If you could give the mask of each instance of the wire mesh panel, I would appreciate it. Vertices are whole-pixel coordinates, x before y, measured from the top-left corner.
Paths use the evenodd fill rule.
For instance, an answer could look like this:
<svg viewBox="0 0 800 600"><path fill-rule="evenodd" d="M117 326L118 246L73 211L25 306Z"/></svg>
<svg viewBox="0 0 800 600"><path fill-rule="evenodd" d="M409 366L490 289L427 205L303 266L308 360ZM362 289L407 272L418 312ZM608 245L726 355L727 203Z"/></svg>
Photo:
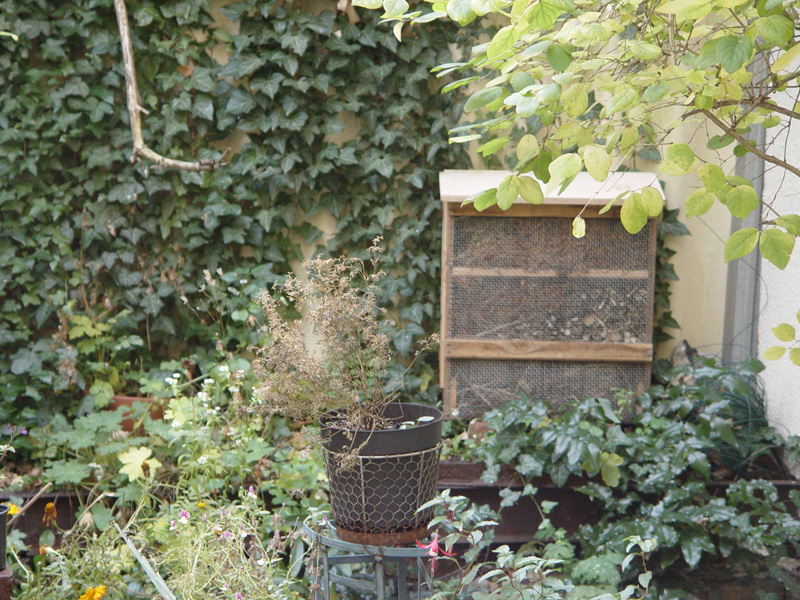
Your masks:
<svg viewBox="0 0 800 600"><path fill-rule="evenodd" d="M326 469L330 485L330 499L339 537L350 542L382 545L410 543L427 535L427 526L433 515L432 508L417 512L420 506L433 499L437 489L439 457L441 449L441 443L433 448L419 452L386 456L357 456L353 465L353 457L325 450Z"/></svg>
<svg viewBox="0 0 800 600"><path fill-rule="evenodd" d="M509 360L487 360L459 359L449 362L450 384L457 397L457 416L469 418L482 415L486 411L498 408L524 394L534 400L547 400L555 410L566 406L581 398L594 397L614 398L617 390L643 391L641 384L649 378L649 363Z"/></svg>
<svg viewBox="0 0 800 600"><path fill-rule="evenodd" d="M440 178L444 203L441 378L446 416L472 418L526 394L534 399L547 400L557 409L584 397L603 397L614 400L615 390L642 391L649 383L652 352L656 234L656 220L651 218L640 232L632 236L622 227L617 206L604 215L593 203L596 195L607 193L601 186L585 199L546 198L544 205L535 206L517 202L507 212L491 208L484 213L462 205L466 174ZM653 178L619 175L620 185L658 185ZM579 239L572 236L572 221L580 212L586 220L586 235ZM502 177L485 171L483 176L495 185Z"/></svg>

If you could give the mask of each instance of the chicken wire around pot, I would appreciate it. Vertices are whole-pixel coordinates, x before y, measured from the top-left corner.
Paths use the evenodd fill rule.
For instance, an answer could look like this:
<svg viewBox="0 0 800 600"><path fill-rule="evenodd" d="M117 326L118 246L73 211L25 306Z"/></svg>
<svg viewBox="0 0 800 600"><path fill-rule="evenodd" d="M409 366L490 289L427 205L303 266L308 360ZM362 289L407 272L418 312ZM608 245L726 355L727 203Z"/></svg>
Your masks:
<svg viewBox="0 0 800 600"><path fill-rule="evenodd" d="M358 456L354 457L324 449L326 469L330 485L330 500L338 536L344 541L379 546L407 544L426 537L428 524L433 515L433 508L417 512L418 508L435 497L437 486L441 442L432 448L416 452L384 456ZM346 461L347 466L343 468L342 461Z"/></svg>

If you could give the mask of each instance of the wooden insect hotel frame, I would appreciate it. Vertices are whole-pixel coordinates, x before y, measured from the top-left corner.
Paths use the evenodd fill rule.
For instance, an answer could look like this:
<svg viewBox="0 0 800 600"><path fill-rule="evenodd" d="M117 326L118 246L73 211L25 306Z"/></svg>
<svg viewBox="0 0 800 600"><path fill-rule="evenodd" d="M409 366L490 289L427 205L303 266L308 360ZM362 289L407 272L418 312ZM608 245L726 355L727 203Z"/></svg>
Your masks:
<svg viewBox="0 0 800 600"><path fill-rule="evenodd" d="M650 384L656 239L656 219L650 219L643 230L632 236L624 230L619 219L621 200L601 215L601 209L627 190L635 191L650 186L662 190L655 175L646 173L616 173L601 185L582 172L561 195L546 194L544 204L534 206L519 199L505 212L494 206L482 212L462 203L469 195L497 186L509 173L498 171L446 171L440 174L440 188L443 205L441 383L444 394L444 410L446 417L475 418L524 394L533 399L549 401L555 409L582 397L605 397L613 401L617 390L643 391ZM572 220L579 214L586 220L586 235L579 239L572 236Z"/></svg>

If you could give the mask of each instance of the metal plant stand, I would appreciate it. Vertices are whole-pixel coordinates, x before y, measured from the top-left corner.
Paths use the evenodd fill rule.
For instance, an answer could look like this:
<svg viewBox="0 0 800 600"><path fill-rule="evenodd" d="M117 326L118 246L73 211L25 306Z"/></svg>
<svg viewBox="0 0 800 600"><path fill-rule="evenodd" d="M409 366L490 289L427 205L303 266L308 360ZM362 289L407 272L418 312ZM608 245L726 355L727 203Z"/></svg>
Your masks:
<svg viewBox="0 0 800 600"><path fill-rule="evenodd" d="M385 563L393 563L397 567L397 600L408 600L408 560L415 560L417 568L417 600L423 599L423 582L430 591L432 583L431 576L425 563L428 556L428 549L416 547L393 547L364 545L342 541L336 534L333 524L329 521L317 524L318 531L314 530L307 522L303 524L304 533L312 546L311 560L317 562L313 567L314 579L319 588L311 595L311 600L330 600L330 583L338 583L356 589L374 593L377 600L386 600L386 582ZM374 580L356 579L336 574L331 572L331 567L344 564L374 564ZM342 553L330 555L331 549Z"/></svg>

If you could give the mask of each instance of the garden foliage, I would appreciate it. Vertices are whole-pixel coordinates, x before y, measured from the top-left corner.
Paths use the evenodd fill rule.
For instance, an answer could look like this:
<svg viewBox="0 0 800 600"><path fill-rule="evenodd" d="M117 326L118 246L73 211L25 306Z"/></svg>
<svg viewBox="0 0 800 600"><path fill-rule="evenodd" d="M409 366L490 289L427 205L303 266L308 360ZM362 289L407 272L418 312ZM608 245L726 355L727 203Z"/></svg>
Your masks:
<svg viewBox="0 0 800 600"><path fill-rule="evenodd" d="M655 539L658 545L648 560L660 588L691 586L692 578L683 574L712 566L717 572L782 583L796 596L800 591L791 574L778 566L778 558L798 555L800 493L795 489L785 494L773 481L791 478L783 464L797 459L798 439L784 437L766 422L762 392L754 376L764 367L755 360L730 368L707 361L694 367L673 368L665 385L657 385L635 400L635 411L629 423L624 423L606 399L586 399L559 415L551 414L546 404L522 400L487 414L489 434L474 451L488 466L482 478L495 481L503 465L510 464L527 486L503 491L504 505L511 505L523 495L535 495L538 478L545 476L558 486L575 485L598 504L602 515L598 523L582 526L576 537L563 547L567 553L584 559L623 552L622 540L630 536Z"/></svg>
<svg viewBox="0 0 800 600"><path fill-rule="evenodd" d="M437 173L444 168L465 166L464 150L447 144L446 134L459 112L451 99L437 95L428 70L449 58L448 43L460 41L451 27L429 28L402 45L369 13L353 24L333 6L315 13L300 3L263 1L226 4L214 20L209 0L130 1L129 9L144 117L144 140L162 154L183 159L218 157L231 145L230 164L212 173L164 172L128 161L131 147L117 26L111 0L64 2L1 0L0 29L17 33L20 40L0 36L0 295L0 341L9 360L0 361L0 421L39 423L60 412L79 413L106 402L112 392L135 391L138 379L166 358L188 357L201 366L223 352L243 349L255 340L255 294L283 277L301 256L302 246L363 255L377 233L386 237L385 268L389 274L379 298L407 325L395 332L390 342L402 358L411 352L415 341L438 320L439 243ZM430 364L419 363L410 384L421 393L433 393L436 387ZM328 239L308 219L315 216L335 219L335 233ZM341 132L352 122L357 130L352 140ZM234 22L227 30L218 24L227 18Z"/></svg>

